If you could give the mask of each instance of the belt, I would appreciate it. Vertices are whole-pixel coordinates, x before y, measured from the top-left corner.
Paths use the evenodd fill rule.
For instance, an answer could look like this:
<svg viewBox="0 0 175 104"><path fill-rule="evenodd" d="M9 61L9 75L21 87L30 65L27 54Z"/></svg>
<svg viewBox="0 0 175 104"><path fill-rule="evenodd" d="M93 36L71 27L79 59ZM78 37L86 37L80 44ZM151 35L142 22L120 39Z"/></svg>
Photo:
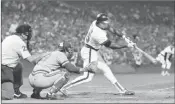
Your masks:
<svg viewBox="0 0 175 104"><path fill-rule="evenodd" d="M95 48L87 44L85 44L85 47L92 49L96 51L100 50L99 49L95 49Z"/></svg>
<svg viewBox="0 0 175 104"><path fill-rule="evenodd" d="M15 69L12 67L10 67L6 65L1 64L1 66L7 67L11 69Z"/></svg>
<svg viewBox="0 0 175 104"><path fill-rule="evenodd" d="M36 71L32 71L32 75L35 75L41 73L45 74L50 73L48 71L44 70L38 70Z"/></svg>

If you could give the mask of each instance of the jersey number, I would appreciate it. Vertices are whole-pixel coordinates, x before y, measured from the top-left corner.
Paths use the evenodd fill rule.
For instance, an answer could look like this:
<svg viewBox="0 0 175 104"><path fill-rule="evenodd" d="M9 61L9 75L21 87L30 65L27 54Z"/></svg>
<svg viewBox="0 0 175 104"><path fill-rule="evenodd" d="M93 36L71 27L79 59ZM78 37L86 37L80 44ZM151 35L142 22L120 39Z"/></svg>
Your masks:
<svg viewBox="0 0 175 104"><path fill-rule="evenodd" d="M27 51L27 47L26 46L22 46L23 51Z"/></svg>

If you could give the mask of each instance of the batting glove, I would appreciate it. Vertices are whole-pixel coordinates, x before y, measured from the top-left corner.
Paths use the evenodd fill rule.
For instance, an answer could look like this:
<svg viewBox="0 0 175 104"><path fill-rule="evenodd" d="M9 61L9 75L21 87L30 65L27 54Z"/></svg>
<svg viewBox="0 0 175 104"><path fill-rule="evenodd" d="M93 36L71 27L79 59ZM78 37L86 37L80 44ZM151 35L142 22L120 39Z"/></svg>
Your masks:
<svg viewBox="0 0 175 104"><path fill-rule="evenodd" d="M136 43L130 42L129 44L128 42L128 47L133 48L136 46Z"/></svg>

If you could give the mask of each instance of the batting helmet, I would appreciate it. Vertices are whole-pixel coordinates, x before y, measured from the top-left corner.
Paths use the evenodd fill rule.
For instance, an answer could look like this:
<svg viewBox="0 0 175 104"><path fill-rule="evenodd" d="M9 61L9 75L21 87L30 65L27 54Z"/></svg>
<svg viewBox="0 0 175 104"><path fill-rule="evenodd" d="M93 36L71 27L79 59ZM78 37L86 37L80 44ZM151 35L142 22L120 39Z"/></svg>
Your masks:
<svg viewBox="0 0 175 104"><path fill-rule="evenodd" d="M31 32L32 34L32 29L30 25L26 24L22 24L24 25L19 25L16 29L16 33L21 34L23 34L27 36L27 40L30 40L32 36Z"/></svg>
<svg viewBox="0 0 175 104"><path fill-rule="evenodd" d="M108 22L109 19L107 15L103 13L99 13L101 14L98 14L96 18L97 22Z"/></svg>

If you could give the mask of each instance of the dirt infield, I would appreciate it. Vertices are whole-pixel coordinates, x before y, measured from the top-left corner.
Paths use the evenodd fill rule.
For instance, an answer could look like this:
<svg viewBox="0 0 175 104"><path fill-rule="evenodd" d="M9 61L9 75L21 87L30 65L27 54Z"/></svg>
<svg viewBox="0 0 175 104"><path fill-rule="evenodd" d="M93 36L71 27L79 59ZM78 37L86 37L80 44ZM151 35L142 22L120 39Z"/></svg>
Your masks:
<svg viewBox="0 0 175 104"><path fill-rule="evenodd" d="M24 85L23 85L21 90L26 93L30 97L26 99L16 99L9 101L2 101L2 103L53 103L174 103L174 74L170 75L172 76L162 77L159 73L157 74L117 74L115 75L121 84L127 88L127 89L135 91L136 95L132 96L123 96L116 94L118 93L114 86L102 75L100 74L96 75L92 82L87 83L70 89L69 91L69 95L66 99L64 96L63 98L59 92L58 94L58 100L41 100L31 99L30 96L32 92L32 89L29 84L27 78L24 81ZM45 90L40 94L44 97L47 91L47 90ZM76 76L72 76L73 79Z"/></svg>

